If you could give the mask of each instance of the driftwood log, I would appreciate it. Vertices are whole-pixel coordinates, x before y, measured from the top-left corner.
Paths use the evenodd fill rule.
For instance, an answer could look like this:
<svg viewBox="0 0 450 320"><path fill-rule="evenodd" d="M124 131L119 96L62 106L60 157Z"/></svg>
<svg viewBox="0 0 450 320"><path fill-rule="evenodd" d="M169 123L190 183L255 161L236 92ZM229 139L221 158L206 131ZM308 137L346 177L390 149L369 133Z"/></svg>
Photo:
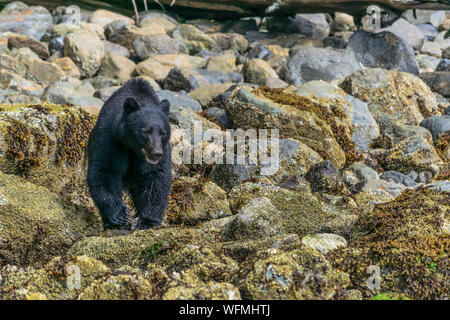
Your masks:
<svg viewBox="0 0 450 320"><path fill-rule="evenodd" d="M158 0L168 10L179 13L185 17L223 18L225 19L234 17L275 15L288 16L298 13L323 13L344 12L358 16L362 16L366 14L367 7L370 5L377 5L385 9L400 12L410 9L441 10L450 10L450 0L176 0L171 8L170 4L174 1L172 0ZM76 4L87 9L92 10L99 8L120 11L125 14L133 15L133 6L131 0L110 0L106 1L94 0L75 0L71 1L53 0L20 0L28 4L39 4L49 8L53 8L59 5ZM162 8L153 0L147 0L150 10L159 10ZM136 0L139 10L144 10L144 0ZM0 3L7 3L11 0L0 0Z"/></svg>

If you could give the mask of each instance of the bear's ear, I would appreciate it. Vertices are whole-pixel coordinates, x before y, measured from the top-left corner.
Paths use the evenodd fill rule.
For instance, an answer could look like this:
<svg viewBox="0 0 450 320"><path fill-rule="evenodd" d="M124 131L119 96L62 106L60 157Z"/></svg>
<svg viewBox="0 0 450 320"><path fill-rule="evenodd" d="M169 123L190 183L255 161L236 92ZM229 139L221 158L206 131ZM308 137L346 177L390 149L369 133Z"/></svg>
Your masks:
<svg viewBox="0 0 450 320"><path fill-rule="evenodd" d="M133 98L130 97L126 99L124 103L124 111L129 114L138 110L139 108L137 101Z"/></svg>
<svg viewBox="0 0 450 320"><path fill-rule="evenodd" d="M167 100L165 99L160 102L159 106L164 113L164 114L169 115L170 106L170 102Z"/></svg>

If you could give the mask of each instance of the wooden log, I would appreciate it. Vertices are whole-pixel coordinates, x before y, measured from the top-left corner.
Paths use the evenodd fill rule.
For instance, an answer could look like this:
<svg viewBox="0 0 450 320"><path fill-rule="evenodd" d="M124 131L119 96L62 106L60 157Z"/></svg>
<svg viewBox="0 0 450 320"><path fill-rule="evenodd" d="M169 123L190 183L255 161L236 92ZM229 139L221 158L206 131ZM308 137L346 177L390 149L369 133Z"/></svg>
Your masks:
<svg viewBox="0 0 450 320"><path fill-rule="evenodd" d="M439 10L450 10L450 0L176 0L172 8L170 5L174 0L159 0L168 11L174 11L185 17L223 18L224 19L249 16L266 16L270 15L289 16L298 13L322 13L345 12L354 15L364 16L369 5L378 5L383 8L401 12L410 9ZM110 0L106 1L96 0L72 0L69 4L76 4L86 9L93 10L101 8L114 11L118 11L131 16L133 13L133 8L131 0ZM67 1L59 0L21 0L26 3L35 5L39 4L49 8L53 8L59 5L67 5ZM148 0L150 10L161 10L160 6L153 0ZM139 10L144 10L144 4L143 0L136 0ZM0 0L4 4L10 2L10 0Z"/></svg>

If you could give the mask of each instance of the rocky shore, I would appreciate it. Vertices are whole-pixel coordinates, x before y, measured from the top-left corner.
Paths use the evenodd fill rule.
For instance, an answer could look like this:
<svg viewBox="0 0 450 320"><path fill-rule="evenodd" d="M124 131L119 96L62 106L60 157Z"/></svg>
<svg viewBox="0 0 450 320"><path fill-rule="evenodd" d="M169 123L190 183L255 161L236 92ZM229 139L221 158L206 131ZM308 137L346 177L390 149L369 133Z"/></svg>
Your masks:
<svg viewBox="0 0 450 320"><path fill-rule="evenodd" d="M373 33L355 25L353 17L346 14L298 14L290 18L247 18L221 22L201 19L187 20L174 14L157 11L142 12L139 26L130 18L104 9L90 12L71 6L53 10L12 1L0 13L0 299L449 299L450 267L448 253L450 246L450 39L443 38L450 25L450 12L438 11L407 12L392 25ZM279 129L280 170L264 176L258 164L174 164L172 192L163 227L142 231L105 231L86 187L86 141L102 105L124 82L136 76L150 81L160 98L171 101L172 146L180 143L182 129L192 130L194 123L199 121L204 129ZM214 148L214 142L203 141L201 149Z"/></svg>

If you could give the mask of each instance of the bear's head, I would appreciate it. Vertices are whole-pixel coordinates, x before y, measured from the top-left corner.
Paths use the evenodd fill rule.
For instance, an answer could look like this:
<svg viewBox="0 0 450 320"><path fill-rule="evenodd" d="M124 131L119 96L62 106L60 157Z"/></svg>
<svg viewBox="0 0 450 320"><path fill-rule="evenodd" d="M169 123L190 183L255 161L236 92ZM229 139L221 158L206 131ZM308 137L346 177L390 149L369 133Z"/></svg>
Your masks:
<svg viewBox="0 0 450 320"><path fill-rule="evenodd" d="M135 99L131 97L125 100L124 105L124 123L125 143L139 155L143 157L148 164L155 165L163 158L165 147L169 142L170 136L169 116L170 104L168 100L163 100L160 102L149 101L145 103L140 103Z"/></svg>

